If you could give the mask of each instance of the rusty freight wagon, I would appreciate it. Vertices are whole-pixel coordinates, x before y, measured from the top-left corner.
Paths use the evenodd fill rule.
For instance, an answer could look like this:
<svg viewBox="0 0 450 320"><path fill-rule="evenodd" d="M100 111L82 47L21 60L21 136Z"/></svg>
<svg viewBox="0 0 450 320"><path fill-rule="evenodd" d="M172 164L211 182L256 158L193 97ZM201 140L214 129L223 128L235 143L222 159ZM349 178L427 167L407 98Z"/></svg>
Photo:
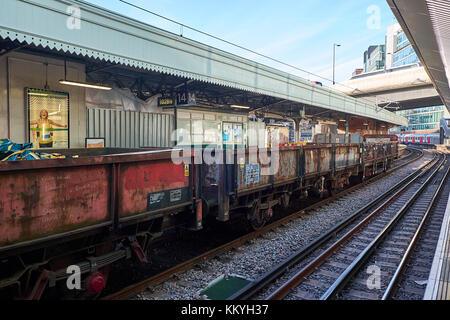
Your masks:
<svg viewBox="0 0 450 320"><path fill-rule="evenodd" d="M0 288L10 297L39 299L46 286L65 285L65 281L58 281L67 277L67 265L78 265L86 279L86 290L95 295L103 288L108 274L108 266L113 262L132 255L142 261L146 260L145 250L148 243L171 225L183 224L193 213L192 193L193 179L189 166L174 163L171 158L172 150L83 149L59 151L67 154L77 154L80 158L26 161L0 162Z"/></svg>
<svg viewBox="0 0 450 320"><path fill-rule="evenodd" d="M387 169L398 155L397 140L366 140L362 143L334 144L313 144L270 149L244 148L217 149L211 153L221 161L212 164L193 162L195 154L175 149L87 149L58 151L67 155L77 154L80 158L4 162L0 164L0 293L9 297L39 299L47 288L83 296L94 296L100 293L106 282L110 265L121 259L132 257L146 263L148 245L167 230L179 226L185 229L198 230L210 219L226 222L232 217L243 217L257 230L271 219L275 207L287 208L292 198L306 198L312 194L321 197L340 190L354 180L360 180ZM79 268L83 276L83 290L67 292L66 281L69 265ZM185 157L174 162L173 155Z"/></svg>
<svg viewBox="0 0 450 320"><path fill-rule="evenodd" d="M291 197L306 198L311 194L322 197L340 190L353 181L359 181L388 169L398 154L398 141L390 136L374 136L370 142L341 144L309 144L305 146L283 147L275 150L252 148L246 149L229 150L221 155L224 165L205 164L196 166L196 171L201 171L198 189L200 193L199 197L203 200L203 216L207 214L213 214L221 221L228 221L232 212L241 211L256 229L261 227L270 220L273 214L273 207L280 205L285 208L289 206Z"/></svg>

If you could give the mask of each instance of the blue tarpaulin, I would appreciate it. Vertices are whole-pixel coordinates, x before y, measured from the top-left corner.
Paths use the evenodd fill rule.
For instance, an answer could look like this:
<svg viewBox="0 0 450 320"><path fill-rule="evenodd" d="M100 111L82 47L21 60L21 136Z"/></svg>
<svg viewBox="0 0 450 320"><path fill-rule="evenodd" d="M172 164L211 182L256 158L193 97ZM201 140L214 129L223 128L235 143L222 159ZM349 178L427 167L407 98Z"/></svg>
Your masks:
<svg viewBox="0 0 450 320"><path fill-rule="evenodd" d="M0 161L9 161L28 160L51 159L57 159L66 158L66 156L56 153L50 153L38 152L31 147L33 147L32 143L18 144L13 142L8 139L0 139ZM71 156L71 158L76 158L79 156Z"/></svg>

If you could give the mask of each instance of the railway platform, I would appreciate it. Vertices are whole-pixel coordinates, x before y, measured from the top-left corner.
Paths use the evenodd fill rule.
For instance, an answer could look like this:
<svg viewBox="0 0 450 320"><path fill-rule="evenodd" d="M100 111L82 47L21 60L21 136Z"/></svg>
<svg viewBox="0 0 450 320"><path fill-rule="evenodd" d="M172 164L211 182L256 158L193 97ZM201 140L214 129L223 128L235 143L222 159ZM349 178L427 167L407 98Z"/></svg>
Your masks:
<svg viewBox="0 0 450 320"><path fill-rule="evenodd" d="M447 204L446 210L435 253L424 297L424 300L450 300L450 197Z"/></svg>

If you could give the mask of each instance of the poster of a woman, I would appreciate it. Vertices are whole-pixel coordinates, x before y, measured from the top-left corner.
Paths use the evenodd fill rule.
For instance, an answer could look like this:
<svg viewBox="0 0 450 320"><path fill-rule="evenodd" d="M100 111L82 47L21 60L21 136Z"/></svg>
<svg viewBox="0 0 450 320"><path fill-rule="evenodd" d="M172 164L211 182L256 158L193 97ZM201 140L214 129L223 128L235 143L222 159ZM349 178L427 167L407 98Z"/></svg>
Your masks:
<svg viewBox="0 0 450 320"><path fill-rule="evenodd" d="M67 125L62 125L48 119L48 110L44 109L40 111L40 116L39 120L34 120L30 122L31 127L32 126L36 125L38 130L37 135L39 142L39 148L53 148L53 126L63 128L67 128Z"/></svg>
<svg viewBox="0 0 450 320"><path fill-rule="evenodd" d="M53 148L60 149L69 148L69 134L68 125L69 121L68 104L68 94L66 93L48 91L33 89L28 89L27 94L28 94L29 122L30 142L32 142L35 148Z"/></svg>

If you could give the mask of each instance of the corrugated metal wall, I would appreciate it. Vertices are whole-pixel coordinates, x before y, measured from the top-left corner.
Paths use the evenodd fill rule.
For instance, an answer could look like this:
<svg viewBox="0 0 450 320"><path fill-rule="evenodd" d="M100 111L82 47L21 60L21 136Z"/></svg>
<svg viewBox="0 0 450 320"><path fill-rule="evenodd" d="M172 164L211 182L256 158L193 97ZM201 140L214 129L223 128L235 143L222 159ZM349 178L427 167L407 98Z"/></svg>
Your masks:
<svg viewBox="0 0 450 320"><path fill-rule="evenodd" d="M171 115L107 109L95 109L89 108L87 111L87 137L92 138L105 138L106 147L138 148L141 147L172 147L171 136L173 129L173 116Z"/></svg>

